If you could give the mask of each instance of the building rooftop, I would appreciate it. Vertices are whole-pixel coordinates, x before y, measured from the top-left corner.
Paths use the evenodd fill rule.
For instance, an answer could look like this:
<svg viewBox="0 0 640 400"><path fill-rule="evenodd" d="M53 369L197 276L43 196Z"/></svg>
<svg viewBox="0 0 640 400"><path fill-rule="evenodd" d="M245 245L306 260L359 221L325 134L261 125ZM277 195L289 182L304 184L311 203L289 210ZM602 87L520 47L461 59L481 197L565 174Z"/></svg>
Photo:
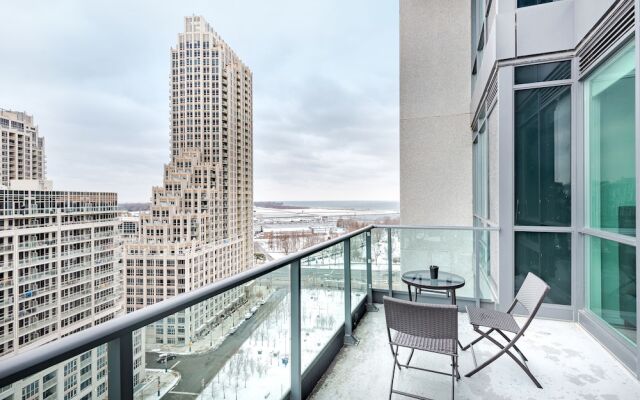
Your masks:
<svg viewBox="0 0 640 400"><path fill-rule="evenodd" d="M462 379L456 384L455 393L457 399L480 399L505 400L517 398L524 399L628 399L637 398L640 388L640 382L577 323L536 318L518 345L529 360L527 364L544 388L537 389L526 375L508 356L504 356L470 378L463 376L474 367L471 351L459 352L459 368ZM383 306L378 304L379 312L368 312L361 320L354 334L361 340L357 346L343 347L330 368L319 382L310 398L314 400L330 400L337 399L364 400L386 398L389 392L393 359L388 345ZM449 377L416 370L404 370L396 373L394 388L436 399L450 399L451 382ZM437 370L448 371L450 367L450 357L431 353L416 352L410 365ZM465 345L476 337L465 313L459 313L459 329L460 341ZM474 346L478 362L485 360L497 352L497 347L484 341ZM400 349L400 359L403 363L408 356L409 349ZM403 398L395 394L393 399Z"/></svg>

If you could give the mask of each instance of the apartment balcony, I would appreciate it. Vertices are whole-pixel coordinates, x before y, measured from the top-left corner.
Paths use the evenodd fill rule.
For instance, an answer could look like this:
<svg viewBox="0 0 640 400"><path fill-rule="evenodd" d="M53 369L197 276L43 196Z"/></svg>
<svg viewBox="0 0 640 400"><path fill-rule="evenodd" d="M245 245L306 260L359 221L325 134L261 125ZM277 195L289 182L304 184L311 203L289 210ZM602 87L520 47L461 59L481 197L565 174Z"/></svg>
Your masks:
<svg viewBox="0 0 640 400"><path fill-rule="evenodd" d="M121 291L115 291L112 293L110 293L99 297L95 299L95 305L98 305L106 302L109 301L117 299L121 297Z"/></svg>
<svg viewBox="0 0 640 400"><path fill-rule="evenodd" d="M0 344L2 344L12 340L15 338L15 333L14 331L10 331L2 334L0 334ZM0 388L0 393L2 393L2 391Z"/></svg>
<svg viewBox="0 0 640 400"><path fill-rule="evenodd" d="M80 262L78 263L74 263L66 265L61 268L62 273L68 273L76 271L85 269L93 267L91 262Z"/></svg>
<svg viewBox="0 0 640 400"><path fill-rule="evenodd" d="M0 308L9 306L13 304L14 297L7 297L5 298L0 299Z"/></svg>
<svg viewBox="0 0 640 400"><path fill-rule="evenodd" d="M14 319L13 315L3 315L5 316L0 316L0 325L6 324L13 321Z"/></svg>
<svg viewBox="0 0 640 400"><path fill-rule="evenodd" d="M46 286L26 290L18 296L21 299L29 299L52 293L57 290L57 285L54 284Z"/></svg>
<svg viewBox="0 0 640 400"><path fill-rule="evenodd" d="M88 303L80 305L70 309L65 310L60 313L62 319L66 318L72 315L78 314L84 311L91 309L92 305L89 301Z"/></svg>
<svg viewBox="0 0 640 400"><path fill-rule="evenodd" d="M56 244L56 240L54 239L43 239L45 240L33 241L28 241L19 243L18 248L21 249L32 249L45 247L52 246Z"/></svg>
<svg viewBox="0 0 640 400"><path fill-rule="evenodd" d="M84 234L86 235L68 236L64 237L61 239L61 243L65 244L70 243L74 243L91 240L91 235L89 234ZM96 237L98 237L98 234L96 234Z"/></svg>
<svg viewBox="0 0 640 400"><path fill-rule="evenodd" d="M120 272L121 269L117 268L108 268L106 269L102 269L94 272L94 279L101 278L107 276L112 275L115 273Z"/></svg>
<svg viewBox="0 0 640 400"><path fill-rule="evenodd" d="M91 249L90 247L87 247L83 248L64 251L60 253L60 257L61 259L69 257L75 257L87 255L91 254Z"/></svg>
<svg viewBox="0 0 640 400"><path fill-rule="evenodd" d="M492 228L448 228L370 226L214 283L157 303L6 359L0 365L0 388L105 344L108 348L109 399L135 399L133 356L134 332L169 317L184 318L187 308L194 306L189 318L196 318L204 301L208 308L207 315L214 315L213 304L230 304L240 293L246 302L237 302L240 309L223 311L224 317L203 322L199 334L191 338L194 354L182 351L169 367L181 376L169 399L189 393L192 398L281 399L369 399L388 398L393 362L387 339L383 295L408 298L401 276L403 272L435 264L464 278L466 284L457 291L460 341L465 345L475 337L464 311L467 304L492 309L499 306L495 295L501 288L495 284L490 257L499 232ZM496 348L481 342L471 351L460 351L460 381L455 384L456 399L543 398L548 399L601 398L635 398L640 389L636 376L606 350L577 323L547 319L538 316L518 345L529 358L528 366L544 387L539 390L510 358L504 356L469 379L463 375L473 367L474 359L485 360L496 352ZM424 372L404 369L396 374L397 388L432 398L450 398L450 378ZM447 371L449 358L427 353L416 353L411 365ZM422 292L419 302L448 303L451 299L442 294ZM147 354L147 368L161 368L155 362L156 354ZM255 366L255 374L248 368L235 368L243 363ZM114 293L95 301L99 302L122 293ZM147 350L157 348L155 343L147 343ZM402 362L409 353L400 351Z"/></svg>
<svg viewBox="0 0 640 400"><path fill-rule="evenodd" d="M11 261L7 261L3 262L0 262L0 272L4 272L9 271L13 269L13 262Z"/></svg>
<svg viewBox="0 0 640 400"><path fill-rule="evenodd" d="M93 293L91 289L85 289L80 291L69 294L61 297L61 304L64 304L71 301L88 296L89 296Z"/></svg>
<svg viewBox="0 0 640 400"><path fill-rule="evenodd" d="M30 316L39 312L42 312L48 309L54 308L57 306L57 302L50 300L39 304L35 306L29 307L19 311L18 316L20 318L24 318Z"/></svg>
<svg viewBox="0 0 640 400"><path fill-rule="evenodd" d="M115 232L113 231L109 231L107 232L99 232L95 233L94 237L97 238L107 238L115 236Z"/></svg>
<svg viewBox="0 0 640 400"><path fill-rule="evenodd" d="M544 388L539 390L512 360L505 356L468 379L463 375L475 367L471 350L460 352L459 367L462 378L455 386L456 399L557 399L608 398L631 399L637 396L640 384L632 373L625 368L587 332L572 322L536 319L527 331L525 340L517 345L529 359L528 366ZM393 363L387 337L384 308L379 304L379 312L367 313L353 333L361 340L358 346L343 348L310 397L314 400L348 398L353 400L383 398L388 396ZM400 373L396 368L395 389L435 399L450 399L451 383L450 378L420 371L403 369ZM416 352L410 364L414 366L444 371L450 370L450 358L429 353ZM471 326L465 313L459 313L459 333L461 343L467 344L477 337ZM473 346L478 362L486 360L497 352L497 346L481 342ZM367 385L359 385L355 391L353 382L357 382L363 364L373 366L369 373L380 378L367 380ZM409 357L409 351L400 349L400 358L403 363ZM525 318L517 318L520 327L525 322ZM395 395L394 399L404 397Z"/></svg>
<svg viewBox="0 0 640 400"><path fill-rule="evenodd" d="M23 326L19 328L19 335L22 336L32 331L57 322L58 318L55 314L43 319L38 319L33 321L28 325Z"/></svg>
<svg viewBox="0 0 640 400"><path fill-rule="evenodd" d="M107 206L103 207L75 207L53 208L35 208L15 209L4 210L0 215L21 215L38 216L55 214L59 213L68 214L78 214L116 212L118 208L115 206Z"/></svg>
<svg viewBox="0 0 640 400"><path fill-rule="evenodd" d="M56 258L55 254L51 255L45 255L27 258L19 260L19 266L22 267L31 265L40 264L51 261L55 260Z"/></svg>
<svg viewBox="0 0 640 400"><path fill-rule="evenodd" d="M57 270L53 269L51 270L35 273L33 273L21 276L18 279L19 284L24 284L41 280L46 279L57 276Z"/></svg>

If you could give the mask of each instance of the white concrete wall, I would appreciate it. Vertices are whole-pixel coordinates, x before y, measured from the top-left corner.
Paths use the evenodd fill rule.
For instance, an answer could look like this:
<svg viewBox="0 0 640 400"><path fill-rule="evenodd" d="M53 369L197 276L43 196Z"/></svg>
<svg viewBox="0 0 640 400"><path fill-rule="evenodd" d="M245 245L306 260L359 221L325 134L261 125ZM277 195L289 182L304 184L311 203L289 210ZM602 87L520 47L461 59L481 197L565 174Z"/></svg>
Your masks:
<svg viewBox="0 0 640 400"><path fill-rule="evenodd" d="M402 223L440 225L472 225L472 160L469 104L470 100L470 74L471 70L470 53L470 4L465 1L435 0L400 0L400 202Z"/></svg>

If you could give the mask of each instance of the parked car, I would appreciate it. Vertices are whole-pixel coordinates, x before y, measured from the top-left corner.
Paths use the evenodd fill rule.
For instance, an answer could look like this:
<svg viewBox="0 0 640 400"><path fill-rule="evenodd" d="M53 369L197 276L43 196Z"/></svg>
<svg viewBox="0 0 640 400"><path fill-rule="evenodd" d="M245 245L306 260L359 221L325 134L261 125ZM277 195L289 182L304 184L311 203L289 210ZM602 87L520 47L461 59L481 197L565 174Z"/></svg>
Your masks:
<svg viewBox="0 0 640 400"><path fill-rule="evenodd" d="M251 312L247 312L244 316L245 320L251 319L250 318L254 315Z"/></svg>
<svg viewBox="0 0 640 400"><path fill-rule="evenodd" d="M168 362L168 361L176 358L176 355L171 353L162 353L160 354L159 354L157 359L156 362L159 363L164 363Z"/></svg>

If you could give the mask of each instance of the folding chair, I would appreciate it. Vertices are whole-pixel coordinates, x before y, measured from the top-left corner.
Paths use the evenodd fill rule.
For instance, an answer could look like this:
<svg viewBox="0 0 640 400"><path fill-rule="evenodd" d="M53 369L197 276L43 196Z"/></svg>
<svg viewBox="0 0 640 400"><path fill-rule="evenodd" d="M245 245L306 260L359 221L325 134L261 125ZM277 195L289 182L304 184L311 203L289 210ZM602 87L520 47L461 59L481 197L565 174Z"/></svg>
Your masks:
<svg viewBox="0 0 640 400"><path fill-rule="evenodd" d="M550 287L543 280L529 272L509 309L504 312L467 306L468 316L474 330L481 335L461 350L466 350L471 346L475 368L464 376L470 377L487 366L500 357L505 354L509 355L525 372L538 388L543 388L536 378L535 378L526 364L528 360L516 345L517 340L522 337L537 313ZM500 348L499 352L478 366L473 348L474 345L483 339L487 339ZM519 327L512 314L515 307L519 302L529 315L523 327ZM506 340L507 344L503 345L489 334L496 332ZM509 338L504 332L505 331L515 334L514 338ZM522 359L522 361L511 352L511 348L517 352ZM491 328L483 332L480 327Z"/></svg>
<svg viewBox="0 0 640 400"><path fill-rule="evenodd" d="M399 369L405 367L445 375L452 377L452 400L454 397L455 381L460 379L457 362L458 316L457 305L440 305L411 302L392 298L386 296L383 298L389 343L394 360L389 398L390 400L393 393L418 399L431 400L428 398L393 389L396 365ZM447 355L451 357L451 373L410 366L410 357L406 364L401 364L398 360L398 347L405 347L414 350L419 350ZM395 331L393 336L391 330Z"/></svg>

